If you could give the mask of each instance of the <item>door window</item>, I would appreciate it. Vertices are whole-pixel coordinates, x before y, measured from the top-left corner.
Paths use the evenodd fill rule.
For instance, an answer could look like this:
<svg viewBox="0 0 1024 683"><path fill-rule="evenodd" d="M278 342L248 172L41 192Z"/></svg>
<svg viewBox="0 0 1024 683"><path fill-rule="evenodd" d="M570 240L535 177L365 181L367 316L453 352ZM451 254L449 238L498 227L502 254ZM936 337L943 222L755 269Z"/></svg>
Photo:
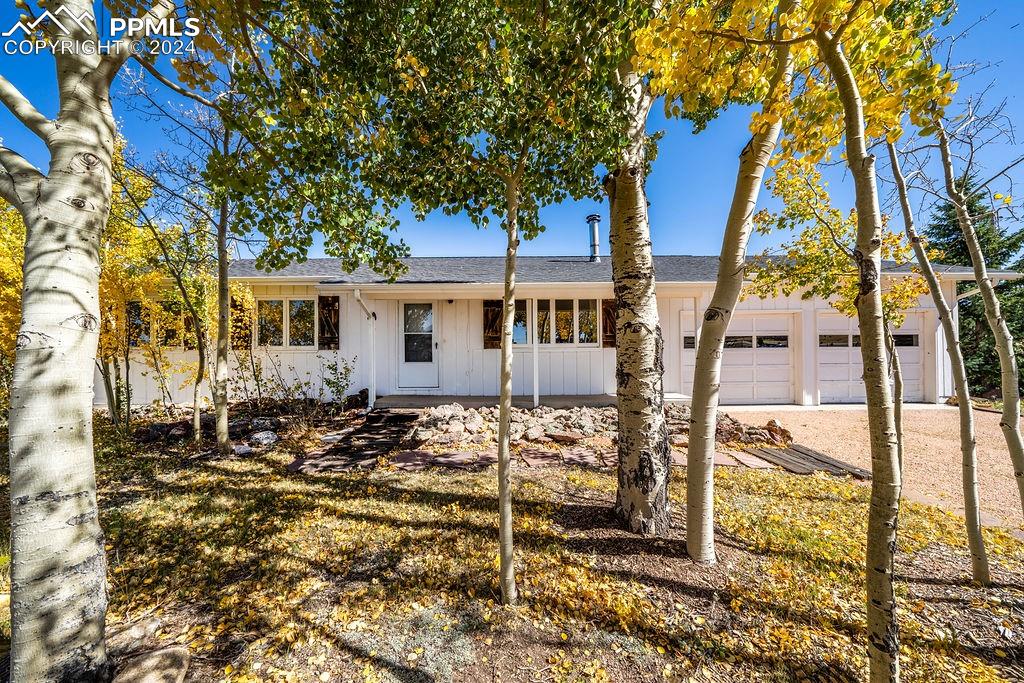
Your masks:
<svg viewBox="0 0 1024 683"><path fill-rule="evenodd" d="M429 363L433 361L433 333L432 304L426 303L409 303L404 305L404 324L403 328L404 344L404 362L409 363Z"/></svg>

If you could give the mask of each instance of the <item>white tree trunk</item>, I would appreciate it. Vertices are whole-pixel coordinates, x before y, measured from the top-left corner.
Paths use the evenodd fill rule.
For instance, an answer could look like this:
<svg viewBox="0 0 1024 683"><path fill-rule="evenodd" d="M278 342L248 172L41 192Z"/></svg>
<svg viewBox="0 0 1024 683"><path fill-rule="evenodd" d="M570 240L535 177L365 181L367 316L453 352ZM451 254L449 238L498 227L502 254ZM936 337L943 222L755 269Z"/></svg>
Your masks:
<svg viewBox="0 0 1024 683"><path fill-rule="evenodd" d="M499 564L499 577L503 604L510 605L517 603L517 590L514 565L513 526L510 472L510 417L512 402L512 382L513 360L512 339L515 310L515 271L519 236L518 232L519 182L517 177L506 182L506 212L505 223L507 238L503 303L501 350L498 449Z"/></svg>
<svg viewBox="0 0 1024 683"><path fill-rule="evenodd" d="M193 414L192 418L193 430L193 442L197 445L202 444L202 423L201 416L202 384L206 375L207 357L205 324L194 308L190 306L196 338L196 347L198 359L196 376L193 387Z"/></svg>
<svg viewBox="0 0 1024 683"><path fill-rule="evenodd" d="M97 511L93 450L92 413L94 365L98 343L100 240L110 209L112 159L115 130L107 82L97 73L98 58L66 54L58 58L58 82L61 92L61 116L47 140L50 156L48 175L40 179L35 193L19 205L26 227L22 318L18 336L10 410L11 580L11 682L89 681L103 676L108 668L103 635L107 600L104 542ZM64 3L76 14L91 9L91 2Z"/></svg>
<svg viewBox="0 0 1024 683"><path fill-rule="evenodd" d="M751 138L742 151L732 202L724 233L715 290L704 316L696 352L687 461L687 551L694 561L712 565L716 560L714 540L714 459L722 357L726 333L742 289L748 242L752 226L752 220L766 168L774 151L781 128L781 120L767 126ZM776 64L768 97L777 96L779 88L787 88L792 71L789 45L776 46ZM786 0L779 5L779 13L788 12L793 3Z"/></svg>
<svg viewBox="0 0 1024 683"><path fill-rule="evenodd" d="M899 639L893 576L901 486L893 400L890 389L888 366L884 337L884 324L881 291L881 236L882 226L873 156L868 153L862 102L857 83L839 43L830 36L818 33L817 41L825 63L835 81L844 113L847 162L854 180L858 223L855 257L859 274L859 292L856 300L867 405L872 467L872 480L868 524L866 561L867 629L871 683L893 682L900 680Z"/></svg>
<svg viewBox="0 0 1024 683"><path fill-rule="evenodd" d="M958 221L970 255L977 285L984 305L986 320L993 334L1000 365L1003 407L1000 424L1012 463L1023 512L1024 508L1024 441L1021 434L1020 421L1021 415L1017 365L1012 336L1002 315L1000 303L987 270L987 264L974 227L973 218L967 210L967 199L961 188L957 187L948 136L940 124L939 133L939 143L944 173L946 192L956 211Z"/></svg>
<svg viewBox="0 0 1024 683"><path fill-rule="evenodd" d="M960 443L962 459L962 482L964 494L966 527L972 561L972 574L974 581L984 586L990 585L991 580L984 540L982 535L975 431L972 406L963 353L949 306L941 289L941 285L916 229L905 180L901 170L895 145L889 142L888 151L904 220L905 232L915 254L918 265L927 283L945 338L947 353L950 360L960 419Z"/></svg>
<svg viewBox="0 0 1024 683"><path fill-rule="evenodd" d="M231 454L232 448L229 435L228 393L230 334L230 295L228 275L229 261L227 243L228 204L224 199L221 204L218 220L216 242L217 264L217 295L218 309L216 351L214 378L212 393L216 417L216 438L218 451L223 455Z"/></svg>
<svg viewBox="0 0 1024 683"><path fill-rule="evenodd" d="M664 412L663 365L663 341L657 307L654 271L645 187L645 166L646 120L653 100L639 74L626 64L618 70L620 79L630 96L630 145L619 160L619 166L604 179L610 203L610 235L613 277L617 308L616 327L616 367L618 426L618 480L615 512L620 521L630 532L663 535L671 526L668 486L670 474L670 450Z"/></svg>
<svg viewBox="0 0 1024 683"><path fill-rule="evenodd" d="M885 329L885 342L892 380L894 415L894 422L897 445L897 457L898 469L902 476L904 463L903 414L904 383L901 363L895 342L887 323Z"/></svg>

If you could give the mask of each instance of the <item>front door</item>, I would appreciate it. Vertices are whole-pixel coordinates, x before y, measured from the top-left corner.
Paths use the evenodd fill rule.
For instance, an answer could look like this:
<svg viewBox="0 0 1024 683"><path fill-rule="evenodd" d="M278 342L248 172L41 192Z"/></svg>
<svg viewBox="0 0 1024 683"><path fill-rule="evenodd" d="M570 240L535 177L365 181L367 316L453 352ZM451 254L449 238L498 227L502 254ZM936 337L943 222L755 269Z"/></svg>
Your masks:
<svg viewBox="0 0 1024 683"><path fill-rule="evenodd" d="M434 304L430 302L401 302L400 307L399 372L399 387L405 389L434 389L439 387L438 346L435 331Z"/></svg>

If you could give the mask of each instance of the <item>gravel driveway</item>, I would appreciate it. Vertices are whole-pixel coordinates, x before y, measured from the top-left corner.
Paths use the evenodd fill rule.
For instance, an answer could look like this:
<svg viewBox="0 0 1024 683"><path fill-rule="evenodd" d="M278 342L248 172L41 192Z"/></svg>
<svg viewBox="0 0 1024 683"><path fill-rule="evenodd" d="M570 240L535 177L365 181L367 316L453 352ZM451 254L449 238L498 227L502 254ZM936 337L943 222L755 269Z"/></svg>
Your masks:
<svg viewBox="0 0 1024 683"><path fill-rule="evenodd" d="M904 407L904 497L933 504L963 513L958 410L952 407ZM722 409L745 423L761 424L774 417L793 433L795 441L860 467L871 469L866 413L866 409L812 410L730 410L727 406ZM999 428L999 414L975 410L981 501L984 523L1021 527L1023 522L1020 501L1004 439Z"/></svg>

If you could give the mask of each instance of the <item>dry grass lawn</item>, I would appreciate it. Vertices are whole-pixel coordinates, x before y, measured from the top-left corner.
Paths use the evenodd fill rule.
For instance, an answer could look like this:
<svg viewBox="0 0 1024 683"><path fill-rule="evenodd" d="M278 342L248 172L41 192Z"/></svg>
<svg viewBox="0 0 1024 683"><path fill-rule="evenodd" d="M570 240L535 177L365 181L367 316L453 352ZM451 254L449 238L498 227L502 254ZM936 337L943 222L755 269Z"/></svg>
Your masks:
<svg viewBox="0 0 1024 683"><path fill-rule="evenodd" d="M868 490L842 479L720 468L717 495L719 564L709 569L686 559L681 513L685 508L685 470L675 473L671 491L679 526L665 539L640 538L617 530L608 512L616 487L613 473L577 469L518 467L514 485L518 574L523 600L515 609L497 605L495 470L400 472L383 465L371 471L313 476L289 473L286 466L300 450L301 434L292 434L275 450L244 459L212 460L199 456L186 444L152 447L120 442L98 428L100 501L108 551L111 597L109 636L115 658L171 644L186 645L194 656L189 681L717 681L858 681L866 677L862 565ZM899 583L905 678L909 682L1014 680L1024 653L1024 545L1000 528L985 531L998 584L986 590L970 586L961 520L934 507L908 504L901 516Z"/></svg>

